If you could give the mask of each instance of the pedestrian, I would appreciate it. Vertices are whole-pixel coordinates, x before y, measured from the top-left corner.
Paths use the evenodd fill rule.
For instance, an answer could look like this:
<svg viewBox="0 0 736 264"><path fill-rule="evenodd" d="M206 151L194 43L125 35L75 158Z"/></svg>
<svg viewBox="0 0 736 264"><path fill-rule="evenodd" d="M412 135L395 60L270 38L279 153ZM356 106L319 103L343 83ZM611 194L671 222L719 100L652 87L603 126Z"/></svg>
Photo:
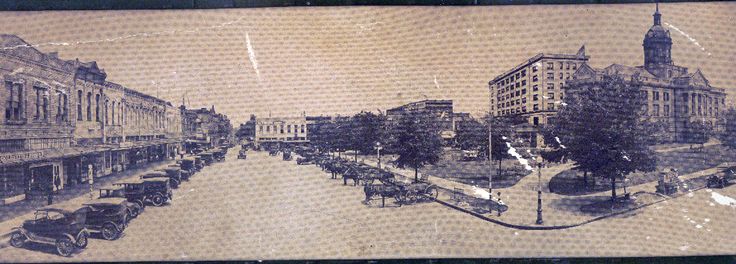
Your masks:
<svg viewBox="0 0 736 264"><path fill-rule="evenodd" d="M497 195L498 198L497 199L498 206L497 207L497 216L500 217L501 217L502 212L501 208L503 204L503 201L501 199L501 192L498 192Z"/></svg>

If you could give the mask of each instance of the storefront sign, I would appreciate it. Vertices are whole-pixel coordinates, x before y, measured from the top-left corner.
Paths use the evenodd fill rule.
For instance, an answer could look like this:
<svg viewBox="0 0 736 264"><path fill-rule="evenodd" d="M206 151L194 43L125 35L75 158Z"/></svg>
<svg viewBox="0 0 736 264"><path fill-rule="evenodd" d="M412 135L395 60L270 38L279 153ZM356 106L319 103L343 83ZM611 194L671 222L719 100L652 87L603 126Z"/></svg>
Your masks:
<svg viewBox="0 0 736 264"><path fill-rule="evenodd" d="M13 153L6 153L0 154L0 164L16 163L19 162L31 160L41 159L45 157L45 153L42 151L37 151L33 152Z"/></svg>

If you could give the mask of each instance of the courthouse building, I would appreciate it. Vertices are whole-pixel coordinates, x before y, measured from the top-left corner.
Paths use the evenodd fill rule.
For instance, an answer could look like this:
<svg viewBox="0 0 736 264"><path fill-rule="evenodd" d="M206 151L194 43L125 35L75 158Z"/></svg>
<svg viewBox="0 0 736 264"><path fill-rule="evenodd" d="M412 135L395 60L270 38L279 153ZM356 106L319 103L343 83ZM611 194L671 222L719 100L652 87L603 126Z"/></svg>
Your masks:
<svg viewBox="0 0 736 264"><path fill-rule="evenodd" d="M647 105L644 112L648 119L666 122L669 126L668 130L669 140L684 140L689 122L698 120L718 127L717 119L720 113L725 107L725 89L712 87L700 70L689 72L688 68L675 65L671 58L672 41L669 31L661 25L661 15L657 9L654 14L654 23L644 36L643 47L645 60L643 66L628 66L613 64L602 69L593 68L587 63L590 57L586 55L584 46L575 55L559 54L539 54L495 78L489 82L490 97L490 109L494 116L522 116L529 124L517 127L520 137L528 139L532 147L543 146L543 139L538 133L539 125L547 123L552 119L563 102L567 87L574 83L580 84L591 83L602 79L604 75L616 75L640 85L647 98Z"/></svg>
<svg viewBox="0 0 736 264"><path fill-rule="evenodd" d="M87 182L92 177L100 177L145 162L164 159L179 147L181 139L180 119L177 109L167 102L106 80L107 74L94 62L84 62L60 59L56 53L42 53L17 36L2 34L0 38L0 76L3 82L0 97L4 111L0 125L0 205L22 199L42 196L50 190L60 190L66 186Z"/></svg>
<svg viewBox="0 0 736 264"><path fill-rule="evenodd" d="M390 127L398 125L401 119L406 116L420 116L432 121L432 123L443 139L444 143L449 145L453 143L456 135L457 123L467 121L471 119L469 113L454 113L453 100L424 100L413 102L386 110L386 125Z"/></svg>
<svg viewBox="0 0 736 264"><path fill-rule="evenodd" d="M653 24L645 35L643 42L644 60L644 65L638 66L628 66L613 64L602 69L594 68L586 64L582 65L574 75L574 80L570 83L589 84L594 84L605 76L619 76L630 82L640 85L644 96L647 100L643 110L646 118L651 120L664 122L667 126L667 141L686 141L689 133L699 133L691 130L691 122L703 122L717 130L723 125L717 119L725 109L725 89L713 87L699 68L692 72L686 67L675 65L671 57L672 40L670 36L670 32L661 25L661 17L658 6L653 16Z"/></svg>

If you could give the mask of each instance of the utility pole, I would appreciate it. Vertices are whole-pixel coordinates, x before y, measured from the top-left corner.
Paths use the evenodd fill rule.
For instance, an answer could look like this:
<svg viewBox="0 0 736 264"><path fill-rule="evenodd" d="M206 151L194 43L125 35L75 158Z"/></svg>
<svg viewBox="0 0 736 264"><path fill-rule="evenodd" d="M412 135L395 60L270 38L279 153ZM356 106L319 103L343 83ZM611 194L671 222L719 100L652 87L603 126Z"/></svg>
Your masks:
<svg viewBox="0 0 736 264"><path fill-rule="evenodd" d="M492 112L489 112L488 129L488 138L489 142L488 146L489 178L489 211L492 210L493 206L493 202L492 197L493 189L492 181L493 177L493 173L492 150L492 128L493 116Z"/></svg>

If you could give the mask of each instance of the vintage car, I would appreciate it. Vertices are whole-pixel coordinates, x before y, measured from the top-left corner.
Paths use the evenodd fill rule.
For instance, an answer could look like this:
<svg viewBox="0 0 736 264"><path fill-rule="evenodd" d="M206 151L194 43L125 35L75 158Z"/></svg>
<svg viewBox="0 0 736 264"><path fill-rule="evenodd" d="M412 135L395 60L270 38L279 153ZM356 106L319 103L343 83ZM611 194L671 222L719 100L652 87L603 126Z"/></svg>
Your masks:
<svg viewBox="0 0 736 264"><path fill-rule="evenodd" d="M173 176L163 171L156 170L152 171L149 171L144 173L138 178L142 179L163 178L167 178L170 180L169 183L171 187L172 188L177 189L180 183L180 177L179 177L175 175Z"/></svg>
<svg viewBox="0 0 736 264"><path fill-rule="evenodd" d="M197 156L201 158L204 165L210 165L214 162L214 158L212 153L208 152L204 152L197 155Z"/></svg>
<svg viewBox="0 0 736 264"><path fill-rule="evenodd" d="M238 159L246 159L247 157L247 149L243 148L242 147L238 154Z"/></svg>
<svg viewBox="0 0 736 264"><path fill-rule="evenodd" d="M478 150L462 150L462 160L465 161L469 161L476 160L479 158L479 154L480 154Z"/></svg>
<svg viewBox="0 0 736 264"><path fill-rule="evenodd" d="M718 166L718 172L708 177L707 186L709 188L717 187L719 188L723 188L729 184L732 180L736 179L736 166L730 167L722 167Z"/></svg>
<svg viewBox="0 0 736 264"><path fill-rule="evenodd" d="M181 185L182 179L183 181L182 173L181 169L178 167L167 167L158 169L154 170L157 172L162 172L172 179L172 185L176 185L171 187L177 188L180 183Z"/></svg>
<svg viewBox="0 0 736 264"><path fill-rule="evenodd" d="M51 245L55 246L58 254L65 257L69 257L78 250L87 247L88 241L89 233L85 226L85 217L83 213L75 213L75 209L52 207L46 207L41 209L36 210L33 220L25 220L21 227L14 228L11 232L10 241L10 245L14 247L20 248L29 242Z"/></svg>
<svg viewBox="0 0 736 264"><path fill-rule="evenodd" d="M168 177L157 177L153 178L141 179L136 180L134 179L116 183L113 185L119 185L124 186L126 199L134 201L143 207L148 202L155 206L161 206L173 197L173 193L170 186L170 181Z"/></svg>
<svg viewBox="0 0 736 264"><path fill-rule="evenodd" d="M104 199L98 199L83 203L82 207L75 212L78 213L82 213L86 216L85 221L85 227L91 232L96 233L100 233L105 240L114 240L120 237L127 226L128 220L128 209L126 205L128 199L122 198L108 198Z"/></svg>
<svg viewBox="0 0 736 264"><path fill-rule="evenodd" d="M224 161L225 159L226 151L227 153L226 149L220 148L219 148L212 150L212 152L213 160L219 162Z"/></svg>
<svg viewBox="0 0 736 264"><path fill-rule="evenodd" d="M191 158L194 159L195 163L195 167L194 167L196 171L202 170L201 169L205 166L203 161L200 156L195 156Z"/></svg>
<svg viewBox="0 0 736 264"><path fill-rule="evenodd" d="M172 164L168 165L166 169L177 170L179 170L179 173L182 181L188 181L191 177L193 173L191 169L183 169L182 167L182 163L178 163L176 164Z"/></svg>
<svg viewBox="0 0 736 264"><path fill-rule="evenodd" d="M286 150L283 153L282 158L283 159L281 160L288 161L292 160L292 156L290 151Z"/></svg>
<svg viewBox="0 0 736 264"><path fill-rule="evenodd" d="M304 155L301 157L297 158L297 164L300 165L313 164L315 159L315 156L311 155Z"/></svg>
<svg viewBox="0 0 736 264"><path fill-rule="evenodd" d="M132 219L137 217L143 211L143 207L134 201L128 200L125 194L125 189L122 187L115 187L113 188L102 188L99 190L100 194L98 199L105 200L110 202L114 202L114 199L122 198L125 200L120 203L126 206L128 216L128 222Z"/></svg>

